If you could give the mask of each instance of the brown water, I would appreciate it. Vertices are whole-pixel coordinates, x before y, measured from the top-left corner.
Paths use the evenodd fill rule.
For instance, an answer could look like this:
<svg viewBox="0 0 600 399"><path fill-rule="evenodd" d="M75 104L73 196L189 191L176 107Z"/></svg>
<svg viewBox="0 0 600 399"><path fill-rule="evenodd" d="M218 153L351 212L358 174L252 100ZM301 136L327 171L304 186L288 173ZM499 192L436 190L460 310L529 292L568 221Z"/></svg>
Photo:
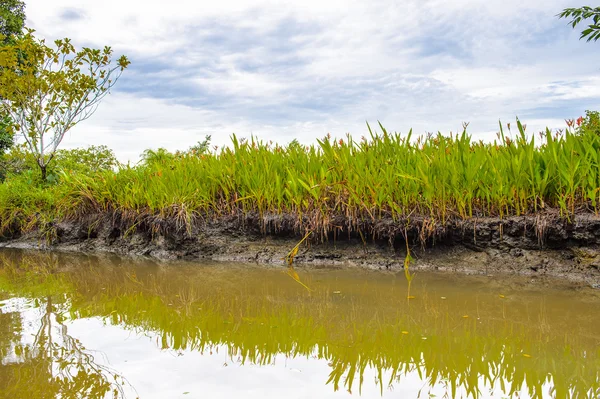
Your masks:
<svg viewBox="0 0 600 399"><path fill-rule="evenodd" d="M569 288L566 284L533 282L523 279L454 276L447 274L417 274L410 290L415 299L407 299L405 275L355 270L296 270L300 283L283 267L265 268L251 265L162 263L107 257L102 258L2 250L0 256L0 398L232 398L326 398L365 397L421 398L596 397L600 394L600 294L591 290Z"/></svg>

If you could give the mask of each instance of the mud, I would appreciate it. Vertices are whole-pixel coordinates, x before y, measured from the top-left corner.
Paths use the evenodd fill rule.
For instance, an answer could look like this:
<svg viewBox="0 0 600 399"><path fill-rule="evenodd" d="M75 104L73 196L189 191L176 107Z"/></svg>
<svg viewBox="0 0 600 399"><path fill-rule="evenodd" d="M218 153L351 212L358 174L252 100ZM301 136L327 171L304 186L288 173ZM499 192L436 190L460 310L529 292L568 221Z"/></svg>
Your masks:
<svg viewBox="0 0 600 399"><path fill-rule="evenodd" d="M407 252L407 241L412 258L411 269L487 275L512 274L531 276L532 279L561 279L600 289L600 217L590 214L582 214L566 219L554 211L532 216L454 220L442 225L425 218L414 218L400 221L383 218L376 221L359 221L338 217L328 221L327 234L315 232L299 252L294 261L295 265L311 267L353 267L397 271L402 270ZM0 247L37 249L142 256L166 260L174 259L224 261L279 265L284 263L283 259L303 236L309 223L293 215L250 215L243 217L220 217L197 220L190 226L178 226L175 221L142 220L133 224L103 215L89 215L79 220L49 224L42 229L29 232L14 232L0 241Z"/></svg>

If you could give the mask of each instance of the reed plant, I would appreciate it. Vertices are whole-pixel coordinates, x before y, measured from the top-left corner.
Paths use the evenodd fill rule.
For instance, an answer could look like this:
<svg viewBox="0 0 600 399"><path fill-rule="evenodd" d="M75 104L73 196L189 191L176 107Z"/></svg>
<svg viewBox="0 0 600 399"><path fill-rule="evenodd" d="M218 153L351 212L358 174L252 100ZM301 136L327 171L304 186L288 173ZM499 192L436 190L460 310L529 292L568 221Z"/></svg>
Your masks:
<svg viewBox="0 0 600 399"><path fill-rule="evenodd" d="M320 238L340 229L340 219L347 230L357 229L361 222L387 220L400 224L421 218L431 230L454 220L478 217L509 217L553 211L568 219L577 212L598 213L600 136L590 129L566 130L558 135L548 130L536 136L526 134L525 126L518 121L515 133L501 125L497 140L490 142L476 141L466 132L448 136L439 134L413 138L412 131L405 135L389 132L379 124L379 133L369 127L369 136L357 141L349 135L342 139L323 138L313 145L304 146L295 141L286 146L233 136L231 145L210 153L189 152L154 158L135 167L130 166L88 174L63 172L59 184L42 189L25 187L17 181L0 185L0 231L6 232L10 226L30 227L46 221L92 214L109 214L136 226L144 220L156 228L168 221L190 233L196 221L212 218L255 215L261 221L272 215L292 217L299 235L312 230Z"/></svg>

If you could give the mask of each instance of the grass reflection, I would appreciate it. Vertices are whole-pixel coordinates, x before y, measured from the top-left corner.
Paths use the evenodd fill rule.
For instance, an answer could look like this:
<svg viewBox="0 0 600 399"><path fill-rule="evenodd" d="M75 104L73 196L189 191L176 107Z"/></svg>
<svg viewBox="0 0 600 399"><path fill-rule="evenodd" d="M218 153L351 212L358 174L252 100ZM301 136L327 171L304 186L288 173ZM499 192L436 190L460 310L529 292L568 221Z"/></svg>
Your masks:
<svg viewBox="0 0 600 399"><path fill-rule="evenodd" d="M359 278L342 279L326 273L303 273L302 279L314 289L310 294L282 271L232 267L169 267L158 265L133 265L118 259L107 260L0 252L0 289L14 296L53 300L63 304L62 311L56 307L55 314L73 318L99 317L110 323L155 336L159 349L210 353L226 346L231 362L271 365L277 355L324 359L330 364L330 374L322 380L336 389L360 392L365 383L365 369L375 370L381 393L402 383L409 373L417 373L426 383L423 394L440 383L453 398L461 391L474 398L492 389L512 397L525 386L530 397L542 398L550 388L554 397L589 397L600 392L600 337L594 334L600 324L592 315L599 301L578 309L579 315L557 313L560 304L532 298L524 302L491 294L478 296L468 292L456 298L442 299L433 295L433 288L423 287L416 299L407 304L405 283L391 275L388 280L366 281Z"/></svg>

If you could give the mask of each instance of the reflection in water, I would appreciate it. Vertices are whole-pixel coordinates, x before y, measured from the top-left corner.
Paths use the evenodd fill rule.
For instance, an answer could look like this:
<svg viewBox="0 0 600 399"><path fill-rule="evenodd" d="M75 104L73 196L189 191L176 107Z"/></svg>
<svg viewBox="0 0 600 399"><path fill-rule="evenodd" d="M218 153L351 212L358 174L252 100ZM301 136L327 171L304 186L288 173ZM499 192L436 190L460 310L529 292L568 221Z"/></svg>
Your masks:
<svg viewBox="0 0 600 399"><path fill-rule="evenodd" d="M55 275L56 263L34 263L37 258L25 258L20 265L10 264L3 258L3 279L0 285L3 295L12 294L11 286L30 287L38 294L33 301L16 298L5 300L0 312L1 327L0 334L0 352L2 359L0 370L0 394L8 398L87 398L122 397L125 379L108 367L96 364L94 355L77 340L69 335L63 314L69 302L68 296L56 289L66 286L62 278ZM30 320L28 332L33 341L28 342L23 332L23 305L31 301L34 319ZM48 295L41 296L45 286L48 290Z"/></svg>
<svg viewBox="0 0 600 399"><path fill-rule="evenodd" d="M2 361L0 368L0 396L8 398L86 398L123 397L124 391L122 387L126 382L124 378L107 367L96 363L93 355L79 341L68 334L67 326L63 324L61 315L52 302L52 296L42 301L36 301L34 305L39 311L39 327L33 336L33 342L25 343L21 334L6 334L10 341L3 346ZM1 315L10 317L14 324L21 324L21 312L11 312ZM7 301L16 308L23 311L23 303Z"/></svg>
<svg viewBox="0 0 600 399"><path fill-rule="evenodd" d="M236 266L160 265L113 258L98 258L0 251L0 327L0 392L8 397L97 397L125 396L126 380L66 332L69 324L79 320L103 319L105 323L152 338L158 348L178 354L193 353L207 356L225 350L230 364L267 366L277 363L277 359L306 359L307 368L324 360L330 368L322 377L322 390L343 390L356 394L375 385L380 395L417 382L423 399L441 394L450 397L496 397L520 395L524 397L592 397L600 393L600 321L596 316L600 299L596 293L519 286L523 280L498 281L486 278L464 278L447 281L452 276L420 275L412 289L418 299L407 301L405 276L354 271L301 271L303 283L311 288L310 292L286 275L286 266L280 270ZM28 305L37 311L33 317L26 309Z"/></svg>

